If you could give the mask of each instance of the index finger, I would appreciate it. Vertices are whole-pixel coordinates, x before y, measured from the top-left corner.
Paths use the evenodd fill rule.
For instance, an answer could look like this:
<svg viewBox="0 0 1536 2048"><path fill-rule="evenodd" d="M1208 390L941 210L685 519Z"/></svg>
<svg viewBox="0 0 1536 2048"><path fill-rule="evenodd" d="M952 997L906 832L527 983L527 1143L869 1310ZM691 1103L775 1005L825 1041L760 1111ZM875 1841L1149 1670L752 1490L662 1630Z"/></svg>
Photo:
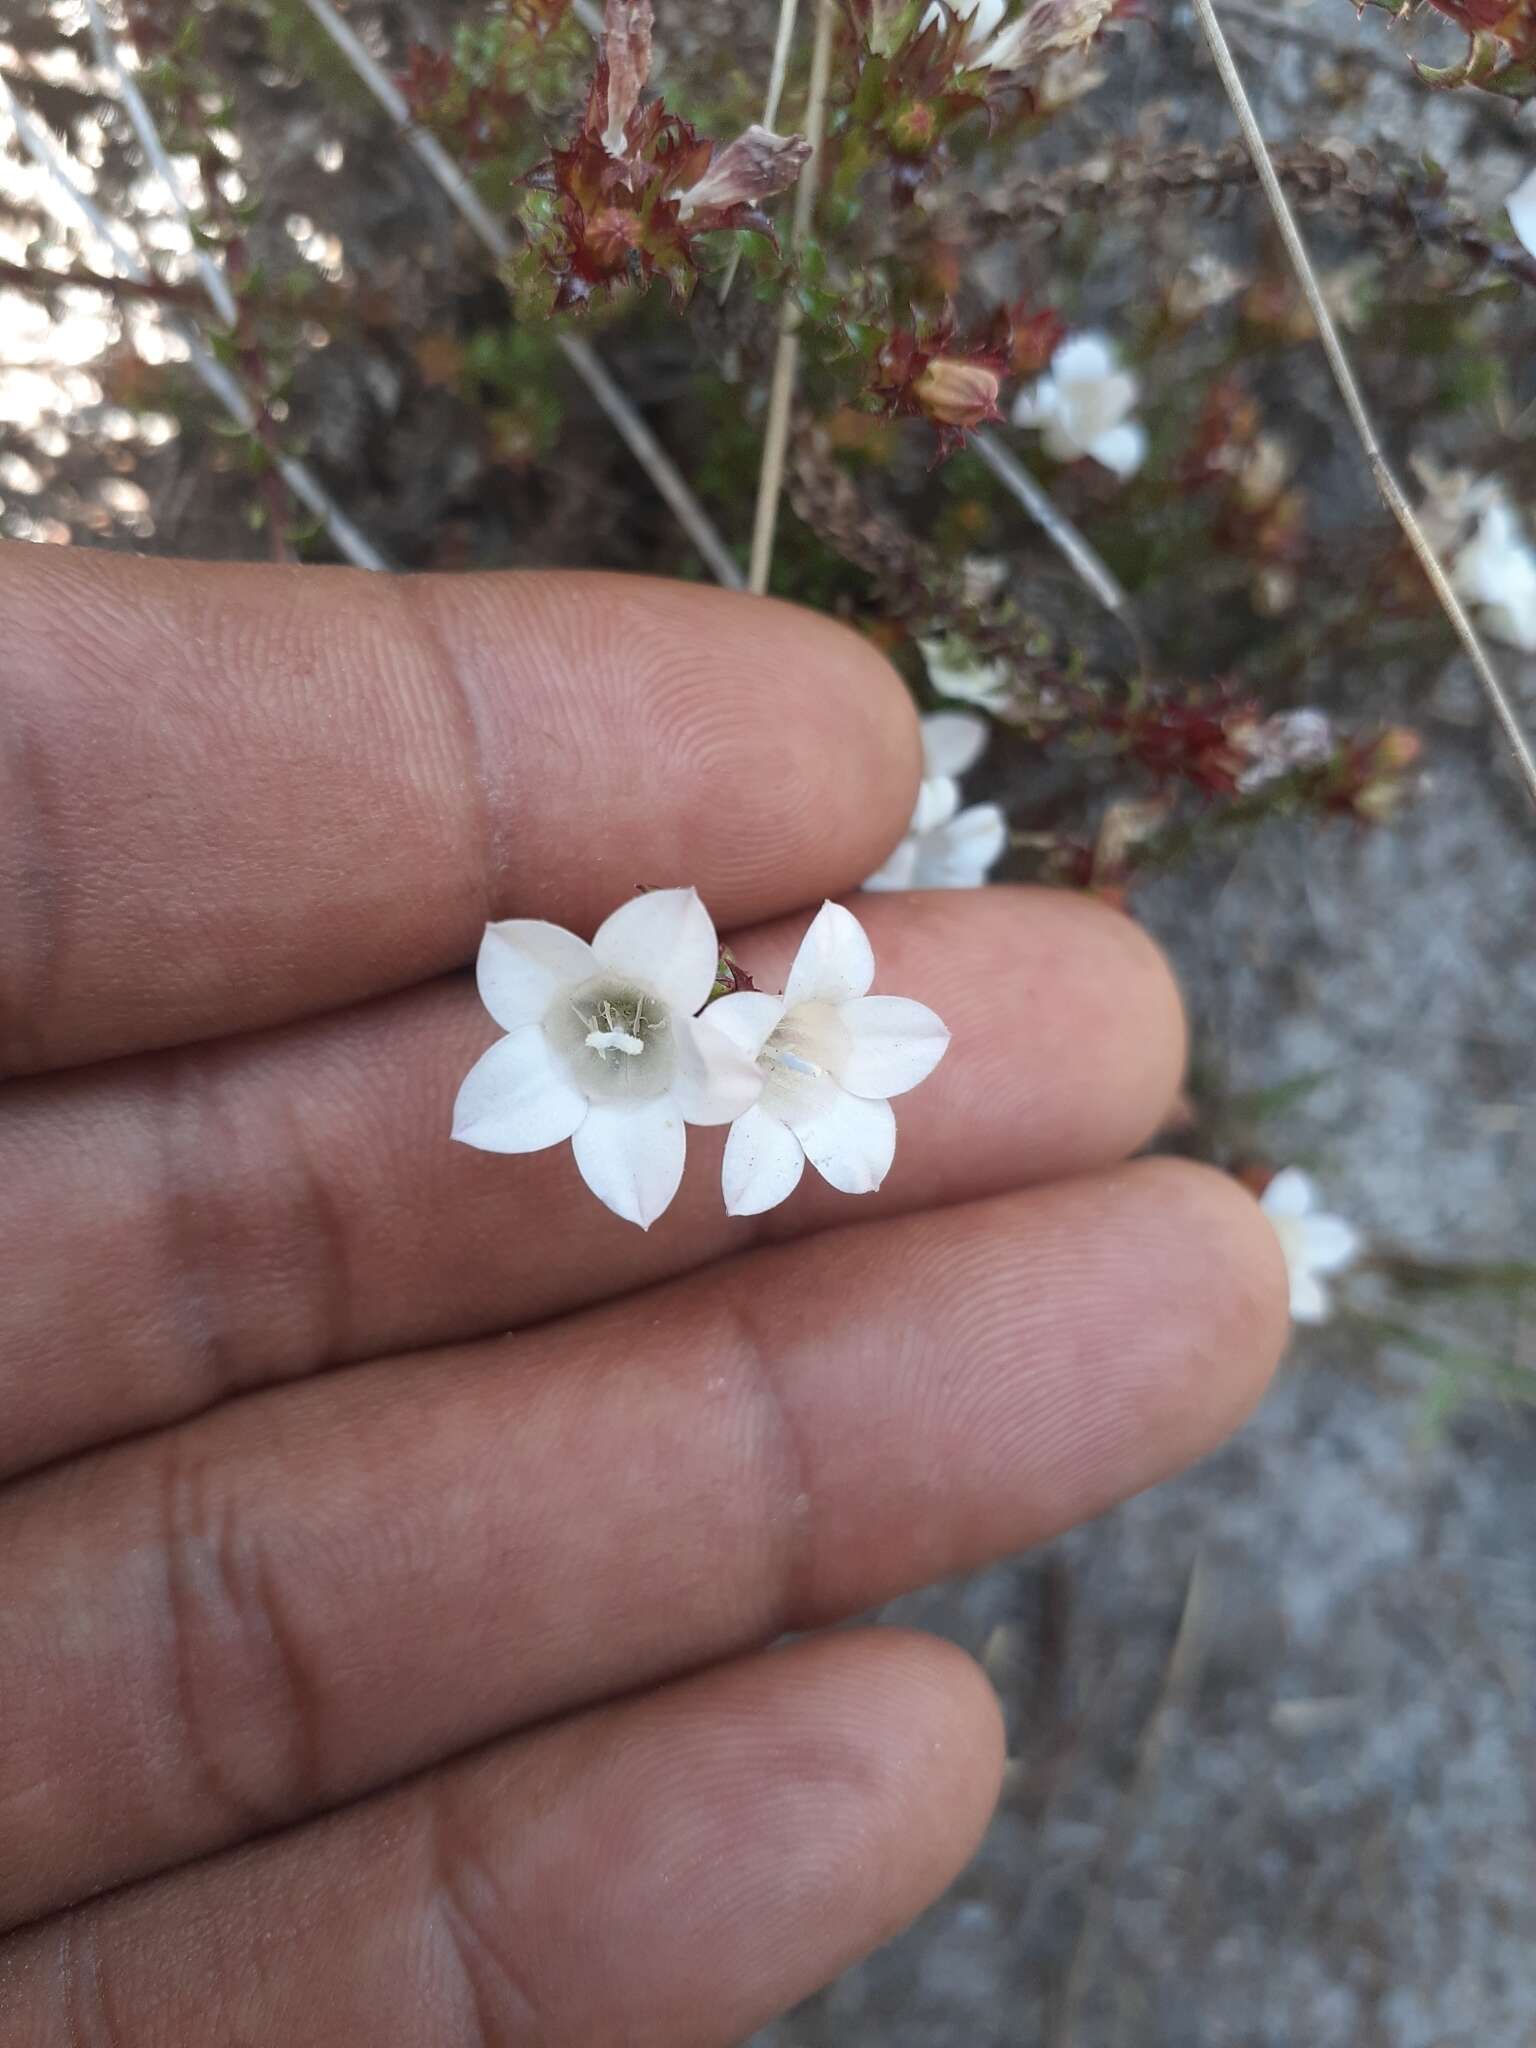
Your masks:
<svg viewBox="0 0 1536 2048"><path fill-rule="evenodd" d="M833 622L766 600L621 576L532 574L390 579L341 570L204 566L0 544L0 915L0 1072L29 1072L282 1021L415 981L469 958L486 919L529 913L588 930L636 885L696 884L720 923L757 920L856 885L901 836L920 772L915 718L898 680L872 648Z"/></svg>

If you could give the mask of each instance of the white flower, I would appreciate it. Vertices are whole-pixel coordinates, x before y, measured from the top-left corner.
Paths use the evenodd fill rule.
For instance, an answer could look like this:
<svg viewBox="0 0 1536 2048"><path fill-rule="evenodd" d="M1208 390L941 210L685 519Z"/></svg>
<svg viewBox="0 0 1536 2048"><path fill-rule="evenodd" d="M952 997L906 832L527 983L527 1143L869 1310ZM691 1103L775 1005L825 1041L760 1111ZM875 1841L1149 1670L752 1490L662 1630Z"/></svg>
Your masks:
<svg viewBox="0 0 1536 2048"><path fill-rule="evenodd" d="M783 997L750 991L722 997L707 1014L756 1063L764 1081L760 1099L732 1124L723 1159L722 1184L727 1210L732 1215L758 1214L784 1201L800 1181L806 1158L831 1185L848 1195L873 1192L892 1166L896 1122L888 1098L911 1089L931 1073L947 1049L949 1033L934 1011L913 1000L868 994L876 968L868 938L856 918L843 907L827 901L811 924L796 955Z"/></svg>
<svg viewBox="0 0 1536 2048"><path fill-rule="evenodd" d="M1331 722L1325 712L1307 707L1275 713L1267 719L1233 735L1251 762L1238 776L1236 786L1240 793L1249 793L1300 768L1319 765L1331 758L1337 744Z"/></svg>
<svg viewBox="0 0 1536 2048"><path fill-rule="evenodd" d="M1131 477L1144 463L1148 445L1145 427L1129 417L1137 401L1140 383L1132 372L1120 368L1113 344L1101 334L1089 333L1069 338L1057 349L1048 372L1015 400L1012 417L1017 426L1041 428L1044 448L1055 460L1070 461L1088 455L1122 478Z"/></svg>
<svg viewBox="0 0 1536 2048"><path fill-rule="evenodd" d="M963 639L928 636L918 640L930 682L939 694L995 711L1004 708L1012 697L1013 673L1009 664L1002 660L979 659Z"/></svg>
<svg viewBox="0 0 1536 2048"><path fill-rule="evenodd" d="M968 51L977 50L997 29L1007 14L1009 0L949 0L949 12L958 20L968 24L965 47ZM931 0L919 24L920 31L936 24L942 25L945 16L937 0Z"/></svg>
<svg viewBox="0 0 1536 2048"><path fill-rule="evenodd" d="M1007 826L996 804L978 804L961 811L958 777L977 761L990 736L985 721L971 713L934 713L921 720L925 773L906 837L863 887L878 891L918 888L979 887L1007 845Z"/></svg>
<svg viewBox="0 0 1536 2048"><path fill-rule="evenodd" d="M1526 653L1536 653L1536 554L1516 512L1497 483L1486 480L1470 487L1465 496L1466 505L1477 512L1477 524L1471 537L1452 555L1450 577L1459 595L1482 610L1489 632Z"/></svg>
<svg viewBox="0 0 1536 2048"><path fill-rule="evenodd" d="M726 1124L750 1106L762 1086L757 1067L700 1011L714 984L720 951L711 918L693 889L663 889L638 896L605 919L590 944L548 921L513 919L487 926L477 961L477 982L484 1006L509 1035L487 1050L465 1078L455 1103L452 1136L464 1143L499 1154L534 1152L571 1138L577 1167L592 1192L617 1214L648 1229L676 1194L685 1161L685 1123Z"/></svg>
<svg viewBox="0 0 1536 2048"><path fill-rule="evenodd" d="M1347 1220L1319 1209L1319 1194L1311 1177L1295 1167L1277 1172L1263 1193L1260 1204L1280 1239L1290 1280L1290 1311L1295 1322L1317 1324L1326 1321L1331 1309L1330 1295L1322 1276L1338 1273L1353 1263L1361 1247L1361 1236Z"/></svg>
<svg viewBox="0 0 1536 2048"><path fill-rule="evenodd" d="M1096 37L1116 0L1034 0L1024 15L1004 28L990 47L982 51L977 61L988 67L1009 70L1028 66L1058 54L1079 52Z"/></svg>
<svg viewBox="0 0 1536 2048"><path fill-rule="evenodd" d="M1515 235L1528 252L1536 257L1536 168L1533 168L1509 196L1506 207Z"/></svg>

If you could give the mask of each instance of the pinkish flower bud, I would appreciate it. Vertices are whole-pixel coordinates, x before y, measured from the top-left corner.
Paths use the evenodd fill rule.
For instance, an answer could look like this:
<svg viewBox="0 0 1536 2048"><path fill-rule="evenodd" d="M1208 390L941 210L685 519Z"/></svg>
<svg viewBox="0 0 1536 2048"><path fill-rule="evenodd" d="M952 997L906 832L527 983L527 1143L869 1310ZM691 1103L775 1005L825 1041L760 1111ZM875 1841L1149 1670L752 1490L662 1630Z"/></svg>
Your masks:
<svg viewBox="0 0 1536 2048"><path fill-rule="evenodd" d="M980 364L937 356L928 362L912 387L914 400L925 414L940 425L965 429L972 428L998 416L999 374Z"/></svg>

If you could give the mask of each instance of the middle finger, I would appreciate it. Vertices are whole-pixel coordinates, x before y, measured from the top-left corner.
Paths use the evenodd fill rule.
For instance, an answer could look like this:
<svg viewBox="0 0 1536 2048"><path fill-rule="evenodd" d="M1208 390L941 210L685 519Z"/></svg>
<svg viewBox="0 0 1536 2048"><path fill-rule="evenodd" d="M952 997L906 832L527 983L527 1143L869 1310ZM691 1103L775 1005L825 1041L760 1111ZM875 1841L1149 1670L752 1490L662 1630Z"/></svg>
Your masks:
<svg viewBox="0 0 1536 2048"><path fill-rule="evenodd" d="M785 1209L752 1221L725 1217L719 1186L720 1133L692 1131L689 1169L676 1205L647 1236L603 1210L579 1180L568 1146L512 1160L471 1151L447 1137L456 1083L495 1033L468 983L459 979L286 1030L11 1087L0 1122L0 1233L17 1277L0 1299L0 1475L199 1411L225 1395L354 1360L514 1328L685 1270L752 1243L992 1192L1106 1164L1141 1144L1166 1111L1184 1057L1180 1001L1160 954L1126 917L1057 892L993 889L861 902L879 965L878 988L928 1001L952 1028L951 1051L930 1081L898 1104L899 1150L885 1189L855 1205L809 1174ZM779 987L805 919L758 928L735 943L761 984Z"/></svg>

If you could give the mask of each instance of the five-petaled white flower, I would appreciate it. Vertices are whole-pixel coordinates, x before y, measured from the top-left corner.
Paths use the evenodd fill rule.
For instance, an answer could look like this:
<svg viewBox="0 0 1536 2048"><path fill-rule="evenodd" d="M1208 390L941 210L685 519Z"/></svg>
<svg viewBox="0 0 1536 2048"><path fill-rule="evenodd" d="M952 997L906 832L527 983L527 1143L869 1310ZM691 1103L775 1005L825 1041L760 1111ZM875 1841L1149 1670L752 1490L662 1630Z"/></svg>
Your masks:
<svg viewBox="0 0 1536 2048"><path fill-rule="evenodd" d="M1518 514L1498 483L1484 478L1465 491L1465 506L1476 513L1477 523L1471 535L1451 557L1451 579L1459 595L1481 609L1488 631L1525 653L1536 653L1536 552Z"/></svg>
<svg viewBox="0 0 1536 2048"><path fill-rule="evenodd" d="M977 655L964 640L955 637L919 636L918 645L923 655L929 681L938 693L959 701L973 703L988 711L1002 710L1012 697L1014 675L1010 664L1001 659L986 659Z"/></svg>
<svg viewBox="0 0 1536 2048"><path fill-rule="evenodd" d="M1532 168L1508 197L1506 208L1516 236L1527 251L1536 257L1536 168Z"/></svg>
<svg viewBox="0 0 1536 2048"><path fill-rule="evenodd" d="M1263 1192L1260 1203L1280 1239L1290 1280L1290 1313L1298 1323L1318 1324L1327 1320L1331 1310L1331 1295L1323 1277L1340 1272L1353 1263L1361 1248L1361 1235L1346 1219L1319 1208L1319 1192L1310 1176L1296 1168L1286 1168L1275 1175Z"/></svg>
<svg viewBox="0 0 1536 2048"><path fill-rule="evenodd" d="M883 865L862 884L866 890L979 887L1007 845L1007 826L999 806L987 802L961 810L958 778L980 757L989 736L985 721L971 713L934 713L921 719L925 771L907 834Z"/></svg>
<svg viewBox="0 0 1536 2048"><path fill-rule="evenodd" d="M1017 397L1012 415L1015 425L1041 429L1045 451L1058 461L1071 461L1088 455L1123 479L1135 474L1145 460L1148 443L1145 427L1129 417L1140 395L1138 378L1120 366L1112 341L1097 332L1070 337L1056 350L1047 373Z"/></svg>
<svg viewBox="0 0 1536 2048"><path fill-rule="evenodd" d="M732 1124L723 1161L722 1188L731 1215L757 1214L781 1203L799 1183L806 1158L831 1185L850 1195L878 1189L893 1162L896 1122L888 1099L915 1086L930 1074L946 1050L950 1034L934 1011L913 1000L868 994L876 968L870 942L855 916L830 901L817 914L798 950L783 997L749 991L725 996L707 1014L758 1066L764 1082L761 1097Z"/></svg>
<svg viewBox="0 0 1536 2048"><path fill-rule="evenodd" d="M548 921L513 919L487 926L477 961L477 985L486 1008L509 1035L487 1050L465 1078L455 1103L452 1136L473 1147L499 1153L532 1153L571 1138L578 1170L589 1187L612 1211L646 1229L668 1207L682 1178L686 1124L727 1124L751 1105L763 1085L756 1063L701 1011L715 982L720 950L711 918L694 890L673 888L643 894L611 913L588 943Z"/></svg>

